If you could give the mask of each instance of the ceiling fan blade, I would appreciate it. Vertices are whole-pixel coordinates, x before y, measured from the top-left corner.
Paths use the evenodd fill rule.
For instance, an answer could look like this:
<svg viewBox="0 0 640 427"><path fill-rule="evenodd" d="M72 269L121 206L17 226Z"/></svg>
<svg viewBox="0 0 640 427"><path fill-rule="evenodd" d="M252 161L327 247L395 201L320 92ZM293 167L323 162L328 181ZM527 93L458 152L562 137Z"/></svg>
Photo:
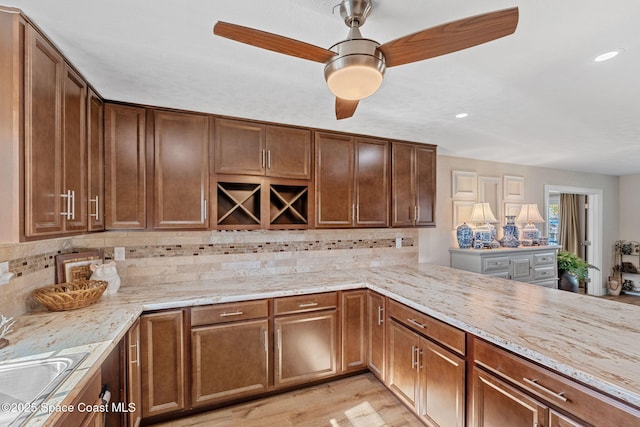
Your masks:
<svg viewBox="0 0 640 427"><path fill-rule="evenodd" d="M386 66L391 67L428 59L481 44L512 34L516 29L519 15L518 8L516 7L462 19L427 29L392 41L384 44L379 47L385 57Z"/></svg>
<svg viewBox="0 0 640 427"><path fill-rule="evenodd" d="M357 100L347 100L340 98L336 97L335 105L336 119L340 120L352 117L358 105L359 101Z"/></svg>
<svg viewBox="0 0 640 427"><path fill-rule="evenodd" d="M234 24L219 21L214 25L213 34L257 47L292 56L317 62L324 63L337 54L333 51L303 42L282 36Z"/></svg>

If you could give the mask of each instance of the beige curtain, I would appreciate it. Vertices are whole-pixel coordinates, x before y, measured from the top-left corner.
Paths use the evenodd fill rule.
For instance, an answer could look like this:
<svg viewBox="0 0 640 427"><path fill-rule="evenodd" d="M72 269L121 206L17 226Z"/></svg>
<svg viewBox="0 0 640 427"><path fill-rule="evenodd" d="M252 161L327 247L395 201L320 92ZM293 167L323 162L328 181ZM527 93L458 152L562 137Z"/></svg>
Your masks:
<svg viewBox="0 0 640 427"><path fill-rule="evenodd" d="M559 215L560 219L559 226L559 242L563 249L580 256L579 227L578 195L572 194L561 194L560 198Z"/></svg>

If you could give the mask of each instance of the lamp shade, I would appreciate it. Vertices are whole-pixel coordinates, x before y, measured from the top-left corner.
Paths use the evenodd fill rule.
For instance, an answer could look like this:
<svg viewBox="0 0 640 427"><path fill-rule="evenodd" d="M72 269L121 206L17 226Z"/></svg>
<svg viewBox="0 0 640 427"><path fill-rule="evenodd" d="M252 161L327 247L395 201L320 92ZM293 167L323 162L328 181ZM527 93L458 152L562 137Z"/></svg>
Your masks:
<svg viewBox="0 0 640 427"><path fill-rule="evenodd" d="M536 223L543 223L544 221L540 213L536 204L527 204L523 205L519 214L517 218L516 222L521 223L525 223L529 224Z"/></svg>
<svg viewBox="0 0 640 427"><path fill-rule="evenodd" d="M494 215L492 211L489 203L484 202L482 203L476 203L474 204L471 216L468 222L477 223L487 223L498 222Z"/></svg>

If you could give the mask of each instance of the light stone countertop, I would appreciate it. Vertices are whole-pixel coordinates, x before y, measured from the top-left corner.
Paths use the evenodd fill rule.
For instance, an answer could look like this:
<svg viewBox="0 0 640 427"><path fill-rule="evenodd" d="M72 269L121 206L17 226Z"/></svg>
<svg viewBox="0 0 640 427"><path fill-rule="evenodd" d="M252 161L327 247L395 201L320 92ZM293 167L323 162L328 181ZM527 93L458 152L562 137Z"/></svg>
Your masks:
<svg viewBox="0 0 640 427"><path fill-rule="evenodd" d="M86 308L67 312L29 314L16 318L15 331L9 334L10 345L0 351L0 363L80 352L89 352L88 356L74 373L47 401L48 405L69 404L143 311L367 287L393 298L418 310L582 382L640 408L640 307L439 266L423 264L417 267L390 267L240 278L227 280L139 286L123 286L116 296L103 296L97 304ZM29 419L28 426L51 425L60 414L42 411Z"/></svg>

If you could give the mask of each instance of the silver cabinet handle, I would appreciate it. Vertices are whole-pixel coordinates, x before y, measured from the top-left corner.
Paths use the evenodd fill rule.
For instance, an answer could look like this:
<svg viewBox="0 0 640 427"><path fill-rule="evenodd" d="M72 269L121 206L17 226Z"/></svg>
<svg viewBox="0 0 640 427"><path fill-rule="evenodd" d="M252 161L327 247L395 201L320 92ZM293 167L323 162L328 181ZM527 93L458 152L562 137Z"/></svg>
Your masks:
<svg viewBox="0 0 640 427"><path fill-rule="evenodd" d="M137 340L136 343L131 345L130 344L130 348L134 348L136 349L136 353L135 351L136 356L135 360L131 360L130 363L132 365L139 365L140 362L139 343Z"/></svg>
<svg viewBox="0 0 640 427"><path fill-rule="evenodd" d="M378 306L378 320L377 322L378 326L382 325L383 321L383 317L382 315L383 311L383 307L382 306Z"/></svg>
<svg viewBox="0 0 640 427"><path fill-rule="evenodd" d="M264 345L264 349L265 353L268 353L268 333L266 329L264 329L263 332Z"/></svg>
<svg viewBox="0 0 640 427"><path fill-rule="evenodd" d="M355 217L356 213L355 215L356 205L354 204L352 204L352 222L355 222Z"/></svg>
<svg viewBox="0 0 640 427"><path fill-rule="evenodd" d="M316 302L311 302L309 303L301 303L299 304L299 308L303 308L314 307L318 306L318 303Z"/></svg>
<svg viewBox="0 0 640 427"><path fill-rule="evenodd" d="M71 196L71 220L75 220L75 192L73 189L71 192L70 190Z"/></svg>
<svg viewBox="0 0 640 427"><path fill-rule="evenodd" d="M261 159L261 167L264 169L266 166L266 150L261 150L261 155L260 153Z"/></svg>
<svg viewBox="0 0 640 427"><path fill-rule="evenodd" d="M281 347L281 336L280 329L276 329L276 338L275 342L276 348L277 349L279 350Z"/></svg>
<svg viewBox="0 0 640 427"><path fill-rule="evenodd" d="M202 214L203 220L207 220L207 200L205 199L203 199L203 204L202 202L203 208L202 206L203 212Z"/></svg>
<svg viewBox="0 0 640 427"><path fill-rule="evenodd" d="M65 211L60 213L61 215L66 217L67 221L68 220L72 219L72 194L71 190L67 190L67 192L63 194L61 194L61 198L66 199L66 209Z"/></svg>
<svg viewBox="0 0 640 427"><path fill-rule="evenodd" d="M407 317L407 322L408 322L422 329L426 329L426 325L423 324L414 319L408 318Z"/></svg>
<svg viewBox="0 0 640 427"><path fill-rule="evenodd" d="M244 314L242 311L238 310L234 312L228 312L230 313L225 312L221 313L220 316L221 317L225 317L236 316Z"/></svg>
<svg viewBox="0 0 640 427"><path fill-rule="evenodd" d="M416 366L416 362L415 358L416 354L416 347L412 345L411 365L411 369L414 369Z"/></svg>
<svg viewBox="0 0 640 427"><path fill-rule="evenodd" d="M267 168L270 169L271 169L271 151L269 150L267 150Z"/></svg>
<svg viewBox="0 0 640 427"><path fill-rule="evenodd" d="M95 213L90 213L90 217L94 217L96 221L99 221L99 197L97 194L96 197L94 199L90 199L89 202L91 203L95 203Z"/></svg>
<svg viewBox="0 0 640 427"><path fill-rule="evenodd" d="M418 222L419 218L419 208L416 204L414 207L414 218L415 222Z"/></svg>
<svg viewBox="0 0 640 427"><path fill-rule="evenodd" d="M538 379L530 379L523 376L523 381L528 384L549 395L563 402L567 402L569 400L564 396L564 392L558 393L545 387L538 383Z"/></svg>

